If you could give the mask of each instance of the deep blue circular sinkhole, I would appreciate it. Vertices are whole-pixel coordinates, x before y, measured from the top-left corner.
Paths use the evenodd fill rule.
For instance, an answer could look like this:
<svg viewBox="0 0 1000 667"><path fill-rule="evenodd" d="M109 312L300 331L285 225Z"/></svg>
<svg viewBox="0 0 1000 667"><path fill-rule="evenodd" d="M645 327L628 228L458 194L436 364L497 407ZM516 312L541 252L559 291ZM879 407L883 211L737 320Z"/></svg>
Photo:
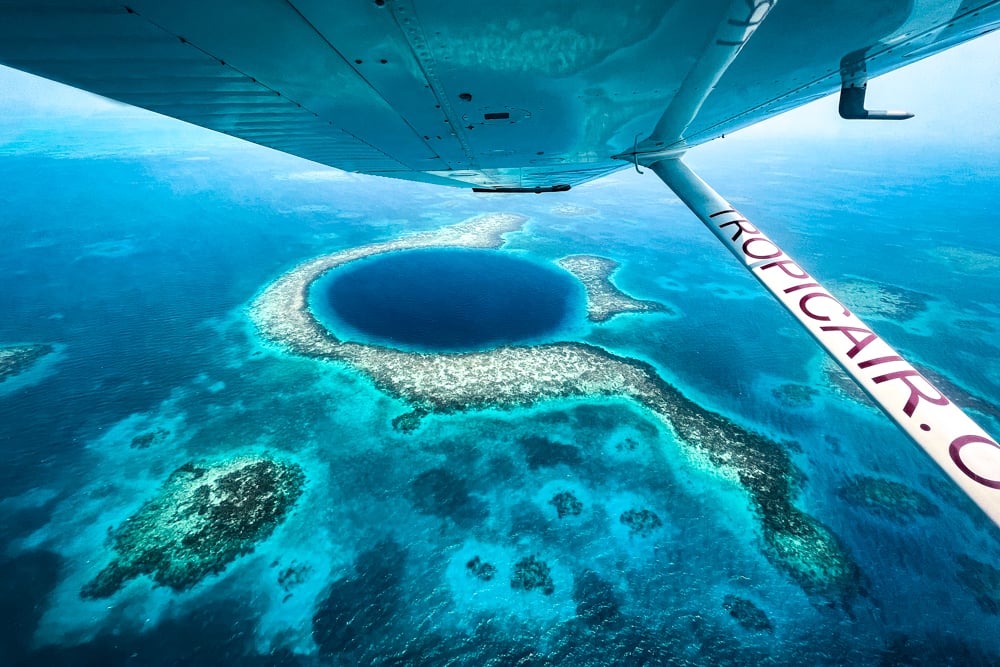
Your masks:
<svg viewBox="0 0 1000 667"><path fill-rule="evenodd" d="M451 248L407 250L371 257L345 265L318 282L313 298L314 308L339 337L424 351L467 351L550 338L584 309L582 286L567 272L502 252Z"/></svg>

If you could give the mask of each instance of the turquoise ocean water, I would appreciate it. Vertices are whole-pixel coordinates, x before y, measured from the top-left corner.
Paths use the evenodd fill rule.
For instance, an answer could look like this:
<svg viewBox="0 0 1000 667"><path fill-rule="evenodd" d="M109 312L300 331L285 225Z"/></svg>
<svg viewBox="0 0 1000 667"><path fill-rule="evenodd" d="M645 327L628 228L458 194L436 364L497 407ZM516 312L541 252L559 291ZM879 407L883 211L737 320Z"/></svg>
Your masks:
<svg viewBox="0 0 1000 667"><path fill-rule="evenodd" d="M626 172L553 196L486 196L341 172L154 119L141 137L125 127L86 122L6 128L1 160L0 344L49 343L55 350L28 372L0 384L0 604L1 664L589 664L1000 664L1000 534L890 422L835 381L819 351L654 176ZM644 361L696 403L781 443L802 476L796 505L831 529L860 571L859 593L835 601L805 590L770 559L744 493L681 456L672 433L640 406L620 399L552 400L524 409L431 416L412 434L392 429L392 419L409 409L345 366L279 353L265 346L247 320L246 306L258 291L303 260L500 210L528 216L524 229L508 235L504 251L550 266L567 254L594 254L619 261L615 284L635 298L659 301L664 312L621 315L603 324L569 323L560 334ZM711 147L689 158L702 175L913 361L943 377L989 432L1000 433L1000 241L991 219L1000 177L993 150L949 146L839 145L819 141L786 145ZM263 453L296 463L306 475L302 495L274 533L222 569L181 592L138 576L105 600L83 599L79 592L113 557L108 531L124 524L184 463ZM511 587L511 571L530 557L547 565L551 590ZM631 532L619 517L641 506L661 520L649 532ZM550 499L568 490L580 505L562 517ZM496 568L490 579L475 576L468 565L477 557Z"/></svg>

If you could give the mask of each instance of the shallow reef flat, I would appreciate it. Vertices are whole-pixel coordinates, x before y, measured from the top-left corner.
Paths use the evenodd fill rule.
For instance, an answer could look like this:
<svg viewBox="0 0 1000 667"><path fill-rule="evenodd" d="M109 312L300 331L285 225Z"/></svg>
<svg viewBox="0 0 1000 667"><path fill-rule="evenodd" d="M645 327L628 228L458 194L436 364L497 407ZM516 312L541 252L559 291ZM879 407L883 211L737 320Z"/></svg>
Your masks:
<svg viewBox="0 0 1000 667"><path fill-rule="evenodd" d="M590 321L598 323L604 322L619 314L634 312L654 312L667 310L662 304L652 301L635 299L619 290L610 279L620 264L613 259L590 255L575 255L559 259L557 264L571 273L583 284L587 294L587 314Z"/></svg>
<svg viewBox="0 0 1000 667"><path fill-rule="evenodd" d="M312 315L308 302L309 287L331 268L375 254L423 247L446 246L500 248L504 233L519 229L526 219L515 214L484 215L434 232L417 234L394 241L345 250L305 262L271 283L251 303L248 315L266 341L289 353L344 363L369 378L380 390L407 403L413 411L395 419L394 426L402 431L416 429L425 414L526 407L555 398L626 397L647 408L676 434L690 463L738 484L747 494L753 514L758 518L767 556L809 592L842 601L860 592L860 572L839 541L825 526L793 506L801 476L782 446L694 403L661 378L650 364L611 353L598 346L576 342L552 343L534 346L503 346L488 351L451 354L412 353L379 346L341 342ZM608 273L609 264L588 262L595 275Z"/></svg>
<svg viewBox="0 0 1000 667"><path fill-rule="evenodd" d="M852 378L832 359L825 355L821 360L822 375L829 388L839 396L853 401L859 405L863 405L875 411L879 409Z"/></svg>
<svg viewBox="0 0 1000 667"><path fill-rule="evenodd" d="M874 515L906 525L918 517L931 517L940 515L940 509L927 497L906 485L895 481L863 475L858 475L849 479L839 487L837 492L840 497L852 505L863 509Z"/></svg>
<svg viewBox="0 0 1000 667"><path fill-rule="evenodd" d="M108 536L116 554L111 563L79 591L82 598L106 598L121 589L127 581L142 575L150 575L157 584L185 591L210 574L220 572L236 558L253 550L255 545L269 536L293 506L302 492L305 476L297 464L284 462L265 456L239 456L214 463L186 463L172 473L156 495Z"/></svg>
<svg viewBox="0 0 1000 667"><path fill-rule="evenodd" d="M951 270L973 275L980 274L1000 269L1000 255L977 248L960 247L935 244L924 251L933 260L948 265Z"/></svg>
<svg viewBox="0 0 1000 667"><path fill-rule="evenodd" d="M583 217L596 215L598 212L597 208L564 203L554 206L550 209L552 214L567 217Z"/></svg>
<svg viewBox="0 0 1000 667"><path fill-rule="evenodd" d="M977 603L987 613L1000 616L1000 570L992 565L974 559L964 554L958 554L957 561L959 566L958 579L974 593Z"/></svg>
<svg viewBox="0 0 1000 667"><path fill-rule="evenodd" d="M30 344L32 345L0 346L0 384L9 378L17 376L31 368L38 361L54 351L53 346L46 344Z"/></svg>
<svg viewBox="0 0 1000 667"><path fill-rule="evenodd" d="M934 386L963 410L973 410L1000 421L1000 410L996 406L995 402L974 394L957 384L941 373L923 364L913 363L914 368ZM877 410L875 405L852 379L831 359L824 359L822 363L823 375L833 390L844 397Z"/></svg>
<svg viewBox="0 0 1000 667"><path fill-rule="evenodd" d="M913 319L928 309L928 302L932 299L929 295L886 283L878 283L868 280L854 279L834 282L832 290L850 308L864 318L889 319L896 321L905 321Z"/></svg>

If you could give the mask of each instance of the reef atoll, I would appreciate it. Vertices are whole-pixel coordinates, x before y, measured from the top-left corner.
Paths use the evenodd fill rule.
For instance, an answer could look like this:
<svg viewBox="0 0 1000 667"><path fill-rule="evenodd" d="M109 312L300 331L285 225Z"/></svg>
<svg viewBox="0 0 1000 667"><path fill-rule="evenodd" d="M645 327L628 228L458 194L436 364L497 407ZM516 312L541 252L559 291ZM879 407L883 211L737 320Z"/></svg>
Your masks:
<svg viewBox="0 0 1000 667"><path fill-rule="evenodd" d="M43 357L55 351L52 345L45 344L37 344L33 345L0 346L0 383L26 371Z"/></svg>
<svg viewBox="0 0 1000 667"><path fill-rule="evenodd" d="M106 598L120 590L128 580L149 574L156 583L179 591L188 589L210 574L221 572L230 562L254 549L255 545L269 536L295 503L302 492L304 476L300 466L265 457L243 456L216 463L187 463L173 472L157 494L109 535L116 557L79 594L85 598Z"/></svg>
<svg viewBox="0 0 1000 667"><path fill-rule="evenodd" d="M611 277L619 265L615 260L591 255L575 255L560 259L557 263L576 277L583 285L587 293L587 307L588 319L597 323L606 321L619 314L631 312L654 312L667 310L663 305L655 301L637 300L619 290L611 281Z"/></svg>
<svg viewBox="0 0 1000 667"><path fill-rule="evenodd" d="M545 344L529 347L505 346L486 351L451 354L414 353L378 346L340 341L318 321L309 308L309 289L318 278L339 265L382 253L428 247L500 248L504 234L518 230L527 219L515 214L489 214L434 231L415 234L396 240L340 251L305 262L269 284L251 302L248 313L264 340L289 353L345 364L371 380L382 391L408 404L413 411L397 422L411 431L426 414L527 407L549 399L577 397L626 397L647 408L675 433L690 463L736 483L747 493L752 513L759 519L767 556L810 593L841 599L855 595L860 589L860 573L840 542L826 527L794 506L801 473L794 467L784 447L694 403L661 378L650 364L611 353L598 346L574 342Z"/></svg>

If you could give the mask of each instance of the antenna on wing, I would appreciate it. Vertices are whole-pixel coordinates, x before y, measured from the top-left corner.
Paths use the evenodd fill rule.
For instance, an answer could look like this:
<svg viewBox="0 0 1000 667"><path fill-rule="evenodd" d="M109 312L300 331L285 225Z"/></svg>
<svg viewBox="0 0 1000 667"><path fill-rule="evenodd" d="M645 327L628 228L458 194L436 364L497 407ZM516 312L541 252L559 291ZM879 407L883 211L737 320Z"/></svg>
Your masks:
<svg viewBox="0 0 1000 667"><path fill-rule="evenodd" d="M632 160L635 167L636 172L640 174L645 173L639 168L638 157L638 139L641 133L635 135L632 156Z"/></svg>

